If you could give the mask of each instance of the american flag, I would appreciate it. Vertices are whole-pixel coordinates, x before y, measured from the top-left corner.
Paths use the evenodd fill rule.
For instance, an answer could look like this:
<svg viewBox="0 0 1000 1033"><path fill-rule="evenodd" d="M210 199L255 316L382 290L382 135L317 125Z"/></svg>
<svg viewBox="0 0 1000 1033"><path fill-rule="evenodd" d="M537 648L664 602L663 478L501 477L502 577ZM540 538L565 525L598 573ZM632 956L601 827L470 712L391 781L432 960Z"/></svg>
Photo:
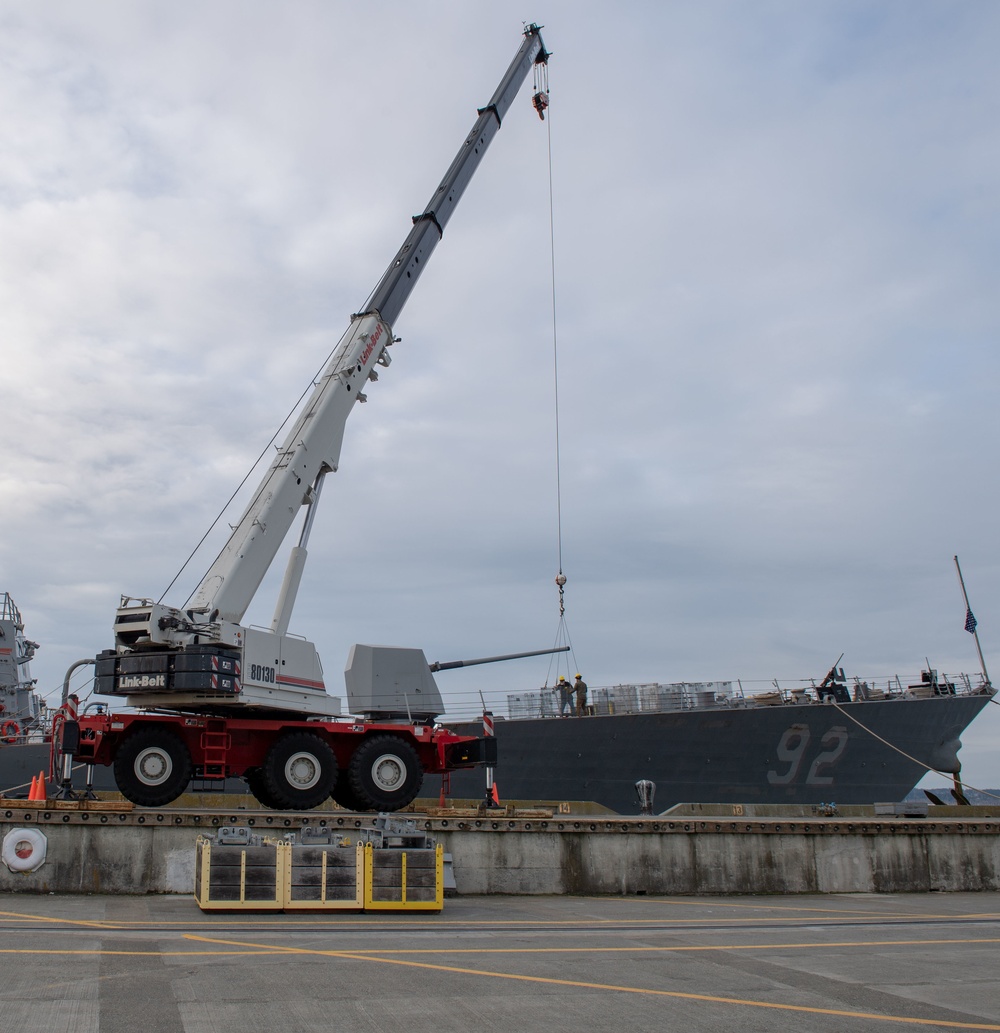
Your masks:
<svg viewBox="0 0 1000 1033"><path fill-rule="evenodd" d="M977 621L970 608L967 607L967 613L964 627L967 632L975 634L977 625Z"/></svg>

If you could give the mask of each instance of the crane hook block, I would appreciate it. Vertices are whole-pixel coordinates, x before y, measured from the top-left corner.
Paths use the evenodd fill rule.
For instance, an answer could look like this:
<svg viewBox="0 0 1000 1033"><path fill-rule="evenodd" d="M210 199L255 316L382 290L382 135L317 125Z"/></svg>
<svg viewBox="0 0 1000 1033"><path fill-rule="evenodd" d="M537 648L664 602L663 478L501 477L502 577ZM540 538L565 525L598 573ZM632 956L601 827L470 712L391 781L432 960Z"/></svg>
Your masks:
<svg viewBox="0 0 1000 1033"><path fill-rule="evenodd" d="M541 120L544 120L544 112L549 104L548 94L544 91L539 90L533 94L532 103Z"/></svg>

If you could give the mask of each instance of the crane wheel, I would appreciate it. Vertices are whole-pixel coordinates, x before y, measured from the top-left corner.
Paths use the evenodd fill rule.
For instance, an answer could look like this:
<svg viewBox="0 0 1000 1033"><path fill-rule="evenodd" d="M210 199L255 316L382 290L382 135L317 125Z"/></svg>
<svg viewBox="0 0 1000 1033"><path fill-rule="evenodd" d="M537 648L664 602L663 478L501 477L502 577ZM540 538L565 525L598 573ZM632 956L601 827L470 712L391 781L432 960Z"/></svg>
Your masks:
<svg viewBox="0 0 1000 1033"><path fill-rule="evenodd" d="M281 809L304 810L316 807L330 796L336 784L338 771L336 756L327 742L313 733L293 732L278 738L268 751L261 769L263 789L270 798L266 805Z"/></svg>
<svg viewBox="0 0 1000 1033"><path fill-rule="evenodd" d="M268 791L264 781L262 768L257 767L246 770L243 777L252 795L264 808L278 809L282 806L271 795Z"/></svg>
<svg viewBox="0 0 1000 1033"><path fill-rule="evenodd" d="M423 780L423 770L415 748L407 741L394 735L382 735L365 740L354 753L349 764L349 785L359 810L396 811L408 805L417 795Z"/></svg>
<svg viewBox="0 0 1000 1033"><path fill-rule="evenodd" d="M339 806L352 811L363 811L367 808L355 795L351 787L349 771L341 770L336 786L330 796Z"/></svg>
<svg viewBox="0 0 1000 1033"><path fill-rule="evenodd" d="M139 806L154 807L168 804L181 795L189 783L192 771L191 757L187 747L179 737L167 729L153 727L137 730L125 738L114 759L114 774L117 785L124 797Z"/></svg>

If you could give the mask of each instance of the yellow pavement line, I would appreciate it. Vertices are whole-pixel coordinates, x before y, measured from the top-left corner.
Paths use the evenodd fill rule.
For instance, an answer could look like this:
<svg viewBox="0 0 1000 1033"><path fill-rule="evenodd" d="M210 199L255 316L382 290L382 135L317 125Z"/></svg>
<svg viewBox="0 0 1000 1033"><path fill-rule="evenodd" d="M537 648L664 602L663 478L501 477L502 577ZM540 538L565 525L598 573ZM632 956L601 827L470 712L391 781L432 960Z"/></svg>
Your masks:
<svg viewBox="0 0 1000 1033"><path fill-rule="evenodd" d="M365 961L459 974L587 989L691 1000L711 1003L869 1020L949 1028L1000 1031L1000 1025L925 1019L909 1016L888 1015L796 1005L673 991L517 974L502 973L378 957L352 952L295 948L284 948L289 953ZM274 949L274 945L244 944L226 940L218 940L187 934L186 938L225 945Z"/></svg>
<svg viewBox="0 0 1000 1033"><path fill-rule="evenodd" d="M300 919L268 920L260 916L243 918L231 915L219 920L203 919L163 921L128 920L106 921L52 917L23 913L0 911L0 918L29 923L46 923L116 931L202 927L212 929L220 925L262 927L269 929L330 928L382 928L388 930L421 930L456 927L464 930L506 928L582 928L600 931L601 926L642 929L664 923L662 918L593 918L573 920L439 920L433 915L415 914L406 918L372 915L361 918L354 916L335 919L306 914ZM820 916L804 919L802 924L815 925L831 922L850 925L844 918L858 917L858 923L868 923L872 917L884 918L889 925L930 920L943 920L958 923L974 920L1000 918L1000 914L936 915L872 914L831 911L831 917ZM728 925L788 923L789 918L700 918L669 918L670 924L694 926L724 922ZM755 905L737 905L726 906L751 908ZM777 910L773 906L759 905L770 910ZM656 903L674 903L666 901L652 901Z"/></svg>
<svg viewBox="0 0 1000 1033"><path fill-rule="evenodd" d="M967 938L963 939L886 940L845 941L825 943L730 944L609 947L563 947L541 948L520 947L502 948L451 947L441 948L341 948L334 953L371 957L377 955L447 955L552 954L670 953L675 952L806 950L814 949L895 946L927 946L997 944L1000 938ZM96 947L89 949L0 948L0 955L139 955L143 956L230 955L274 955L298 948L276 946L233 951L110 950ZM191 933L183 938L198 940L207 939ZM207 942L228 942L208 939Z"/></svg>
<svg viewBox="0 0 1000 1033"><path fill-rule="evenodd" d="M560 954L662 953L681 952L803 950L811 949L898 946L938 946L1000 943L1000 938L968 938L964 939L948 939L861 941L847 941L822 943L739 944L608 947L500 948L342 948L332 953L339 955L362 955L370 959L377 955L427 955L442 954L465 955L532 954ZM109 950L101 948L83 949L0 948L0 955L62 955L182 956L201 955L210 956L275 955L300 948L273 946L227 951ZM207 939L191 934L183 938L198 940ZM327 953L303 949L309 953ZM207 942L228 942L208 939Z"/></svg>
<svg viewBox="0 0 1000 1033"><path fill-rule="evenodd" d="M765 951L788 949L800 950L807 949L895 946L932 946L1000 943L1000 938L971 938L963 939L890 940L876 941L869 940L822 943L745 944L642 946L619 947L485 948L466 947L456 948L339 948L360 955L491 954L587 954L681 952L736 951L756 950Z"/></svg>
<svg viewBox="0 0 1000 1033"><path fill-rule="evenodd" d="M268 956L284 953L285 948L276 948L222 951L204 951L192 950L188 951L112 950L98 948L90 949L19 949L8 948L0 950L0 955L54 955L85 956L148 956L152 957L199 956Z"/></svg>
<svg viewBox="0 0 1000 1033"><path fill-rule="evenodd" d="M764 904L739 903L728 901L647 898L641 901L628 901L634 904L661 904L675 906L684 906L779 911L798 913L816 913L834 915L849 918L877 918L901 920L913 919L922 920L951 920L977 918L995 918L1000 917L997 913L955 915L921 914L882 910L874 911Z"/></svg>
<svg viewBox="0 0 1000 1033"><path fill-rule="evenodd" d="M0 916L9 918L34 922L64 925L74 925L105 930L113 930L121 926L94 920L83 920L60 917L52 917L4 911L0 911Z"/></svg>

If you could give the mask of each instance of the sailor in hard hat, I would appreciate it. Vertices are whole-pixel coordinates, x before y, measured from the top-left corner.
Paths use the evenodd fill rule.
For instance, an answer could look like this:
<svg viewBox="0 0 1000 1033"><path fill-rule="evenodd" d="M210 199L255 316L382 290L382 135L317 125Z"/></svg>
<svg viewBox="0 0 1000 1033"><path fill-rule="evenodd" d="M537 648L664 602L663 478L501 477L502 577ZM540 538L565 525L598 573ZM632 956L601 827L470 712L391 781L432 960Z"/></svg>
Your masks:
<svg viewBox="0 0 1000 1033"><path fill-rule="evenodd" d="M573 712L573 688L567 680L565 676L559 676L555 690L559 692L560 696L559 708L560 716L570 716Z"/></svg>
<svg viewBox="0 0 1000 1033"><path fill-rule="evenodd" d="M575 680L573 686L573 690L576 695L576 711L578 716L584 716L587 712L587 694L588 686L583 680L581 675L578 671L575 676Z"/></svg>

